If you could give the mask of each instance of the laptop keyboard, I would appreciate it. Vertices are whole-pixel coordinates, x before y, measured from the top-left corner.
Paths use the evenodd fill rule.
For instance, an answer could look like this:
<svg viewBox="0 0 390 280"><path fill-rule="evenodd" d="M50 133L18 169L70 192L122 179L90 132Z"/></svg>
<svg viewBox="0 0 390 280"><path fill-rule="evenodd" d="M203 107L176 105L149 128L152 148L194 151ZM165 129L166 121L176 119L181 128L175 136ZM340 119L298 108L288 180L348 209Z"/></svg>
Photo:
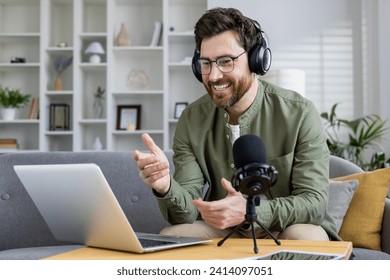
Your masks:
<svg viewBox="0 0 390 280"><path fill-rule="evenodd" d="M178 242L168 241L157 240L145 239L139 238L140 244L141 242L142 247L146 248L151 247L159 246L163 245L174 244Z"/></svg>

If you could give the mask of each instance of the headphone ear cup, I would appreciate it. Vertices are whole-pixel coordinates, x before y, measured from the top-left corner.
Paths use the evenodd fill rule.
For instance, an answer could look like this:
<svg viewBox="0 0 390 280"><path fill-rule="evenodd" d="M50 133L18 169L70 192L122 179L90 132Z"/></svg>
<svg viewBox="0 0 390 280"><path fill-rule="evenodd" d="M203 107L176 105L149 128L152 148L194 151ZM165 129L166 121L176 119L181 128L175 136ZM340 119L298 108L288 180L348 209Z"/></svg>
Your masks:
<svg viewBox="0 0 390 280"><path fill-rule="evenodd" d="M266 43L259 43L254 45L250 50L248 54L249 66L250 70L255 73L259 75L265 75L270 68L271 64L272 56L271 51L267 45L267 44L264 40L262 41Z"/></svg>
<svg viewBox="0 0 390 280"><path fill-rule="evenodd" d="M201 72L199 68L199 64L197 62L200 56L199 50L196 48L195 47L194 54L192 60L192 69L193 73L199 82L203 83L202 78Z"/></svg>

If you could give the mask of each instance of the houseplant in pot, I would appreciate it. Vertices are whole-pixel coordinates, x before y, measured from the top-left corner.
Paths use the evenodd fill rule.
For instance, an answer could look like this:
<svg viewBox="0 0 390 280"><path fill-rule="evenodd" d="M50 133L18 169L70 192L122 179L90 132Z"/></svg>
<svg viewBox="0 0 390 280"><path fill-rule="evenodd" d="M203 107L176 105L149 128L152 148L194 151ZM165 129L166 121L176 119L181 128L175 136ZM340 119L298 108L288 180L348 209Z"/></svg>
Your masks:
<svg viewBox="0 0 390 280"><path fill-rule="evenodd" d="M103 103L105 90L101 87L99 85L95 93L94 94L94 101L93 106L94 114L94 118L98 118L99 119L103 118L103 113L104 107Z"/></svg>
<svg viewBox="0 0 390 280"><path fill-rule="evenodd" d="M30 99L30 95L26 94L26 95L22 94L19 89L15 89L3 88L0 84L0 104L2 116L3 121L4 120L13 120L15 117L16 109L18 109L22 108L27 105Z"/></svg>
<svg viewBox="0 0 390 280"><path fill-rule="evenodd" d="M338 105L337 103L332 106L331 111L322 113L321 116L324 120L325 131L327 135L327 144L331 154L340 157L344 158L354 163L359 166L364 170L369 171L389 166L390 164L390 158L387 159L382 146L386 134L390 128L387 124L387 120L382 118L376 114L372 114L350 120L344 119L338 117L336 111Z"/></svg>

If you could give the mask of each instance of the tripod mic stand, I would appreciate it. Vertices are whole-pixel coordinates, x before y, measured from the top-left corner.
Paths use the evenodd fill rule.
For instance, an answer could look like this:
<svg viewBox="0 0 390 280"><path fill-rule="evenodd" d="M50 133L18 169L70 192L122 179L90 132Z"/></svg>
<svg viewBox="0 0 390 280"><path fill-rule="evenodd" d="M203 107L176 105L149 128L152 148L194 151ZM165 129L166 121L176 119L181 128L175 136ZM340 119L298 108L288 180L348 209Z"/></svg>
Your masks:
<svg viewBox="0 0 390 280"><path fill-rule="evenodd" d="M246 224L250 224L251 228L253 241L254 245L254 251L257 255L258 249L256 240L256 236L255 232L254 223L258 224L275 242L278 245L282 244L281 243L275 236L257 220L257 215L255 210L255 206L259 206L260 204L260 197L251 195L247 197L246 210L245 221L238 225L224 238L218 242L217 246L222 246L225 241L232 235L240 229Z"/></svg>

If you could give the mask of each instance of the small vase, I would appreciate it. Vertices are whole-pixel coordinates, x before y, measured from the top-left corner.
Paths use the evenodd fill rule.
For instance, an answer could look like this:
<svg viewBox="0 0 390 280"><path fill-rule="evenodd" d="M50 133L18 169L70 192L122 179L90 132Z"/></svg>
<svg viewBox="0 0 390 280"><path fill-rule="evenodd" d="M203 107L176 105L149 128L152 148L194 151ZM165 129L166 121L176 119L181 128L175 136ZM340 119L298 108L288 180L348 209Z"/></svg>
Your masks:
<svg viewBox="0 0 390 280"><path fill-rule="evenodd" d="M94 101L93 106L93 110L94 118L100 119L103 118L103 109L104 111L103 103L101 98L95 98Z"/></svg>
<svg viewBox="0 0 390 280"><path fill-rule="evenodd" d="M130 46L131 44L131 40L129 35L126 30L124 23L121 23L121 25L119 33L117 34L115 42L116 46Z"/></svg>
<svg viewBox="0 0 390 280"><path fill-rule="evenodd" d="M14 108L3 108L1 112L2 114L2 119L7 121L14 120L16 115L16 109Z"/></svg>
<svg viewBox="0 0 390 280"><path fill-rule="evenodd" d="M93 149L97 151L102 150L102 146L103 147L99 137L96 137L94 142L93 145Z"/></svg>
<svg viewBox="0 0 390 280"><path fill-rule="evenodd" d="M54 86L53 89L57 91L59 91L63 90L62 80L61 79L60 74L59 76L57 73L56 78L54 82Z"/></svg>

